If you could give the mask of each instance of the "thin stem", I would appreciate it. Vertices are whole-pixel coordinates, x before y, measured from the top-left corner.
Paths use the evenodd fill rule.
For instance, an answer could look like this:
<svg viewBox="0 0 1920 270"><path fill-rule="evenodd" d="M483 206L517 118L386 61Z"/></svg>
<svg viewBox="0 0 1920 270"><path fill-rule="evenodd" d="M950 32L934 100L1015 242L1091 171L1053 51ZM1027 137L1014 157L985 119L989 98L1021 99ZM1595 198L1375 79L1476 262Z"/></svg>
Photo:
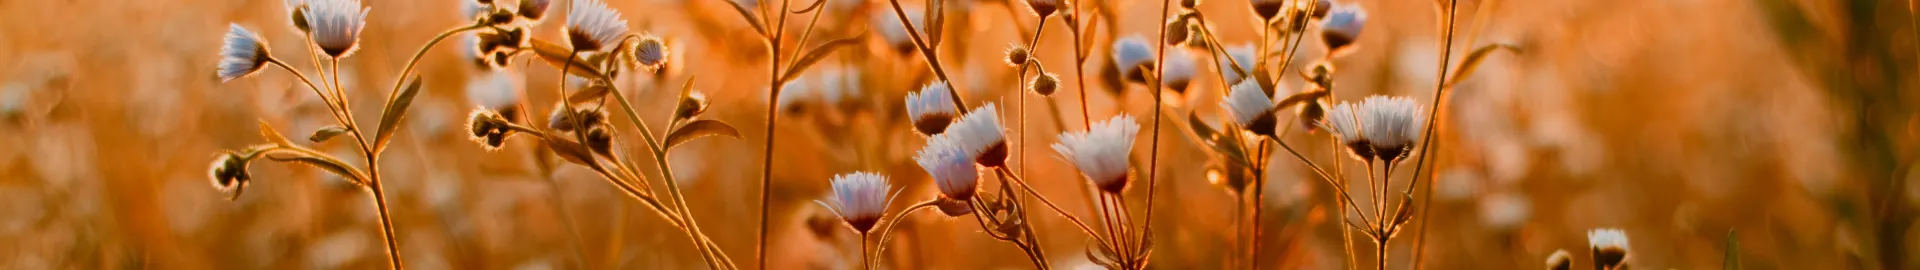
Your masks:
<svg viewBox="0 0 1920 270"><path fill-rule="evenodd" d="M859 257L861 261L862 269L866 269L869 270L873 269L871 263L871 259L869 255L868 249L869 245L867 237L869 235L863 231L860 235L861 252Z"/></svg>
<svg viewBox="0 0 1920 270"><path fill-rule="evenodd" d="M429 50L446 38L458 33L485 28L485 25L476 24L469 26L457 28L442 32L431 39L414 54L402 70L390 91L389 96L386 101L391 102L397 95L401 87L406 83L407 79L417 64ZM564 74L561 81L564 87ZM346 101L342 100L343 108Z"/></svg>
<svg viewBox="0 0 1920 270"><path fill-rule="evenodd" d="M1262 222L1264 203L1264 187L1266 183L1266 175L1268 145L1262 140L1255 155L1258 159L1253 166L1255 172L1252 201L1252 217L1250 231L1248 257L1250 269L1259 269L1259 257Z"/></svg>
<svg viewBox="0 0 1920 270"><path fill-rule="evenodd" d="M370 181L370 190L376 202L382 224L383 234L383 238L385 242L389 260L389 266L393 269L403 269L401 261L400 254L397 250L397 244L395 240L395 231L388 205L383 189L383 184L378 179L377 169L370 165L369 168L369 174L374 180Z"/></svg>
<svg viewBox="0 0 1920 270"><path fill-rule="evenodd" d="M1425 167L1426 161L1435 154L1429 151L1434 141L1433 136L1436 129L1440 105L1447 88L1447 75L1454 35L1455 18L1457 14L1458 0L1448 0L1444 19L1443 39L1438 74L1437 81L1426 123L1427 127L1423 133L1420 150L1415 153L1419 155L1413 175L1416 184ZM1420 213L1421 219L1420 232L1416 239L1416 256L1414 268L1418 268L1422 259L1426 235L1427 217L1431 209L1430 207ZM1431 202L1431 186L1425 196L1425 202Z"/></svg>
<svg viewBox="0 0 1920 270"><path fill-rule="evenodd" d="M1282 61L1282 65L1278 71L1282 72L1284 74L1287 70L1298 52L1299 44L1305 39L1305 35L1301 33L1305 31L1305 24L1301 24L1300 28L1290 30L1289 32L1293 32L1294 39ZM1310 14L1314 12L1318 5L1308 5L1305 14ZM1278 85L1280 81L1286 77L1284 76L1276 76L1274 84Z"/></svg>
<svg viewBox="0 0 1920 270"><path fill-rule="evenodd" d="M876 262L878 259L876 254L885 252L885 247L892 235L893 229L909 215L914 212L929 207L937 206L939 202L937 199L924 201L910 206L895 216L892 221L888 222L884 229L881 231L880 240L873 252Z"/></svg>
<svg viewBox="0 0 1920 270"><path fill-rule="evenodd" d="M969 110L958 90L958 85L951 80L940 64L940 58L922 38L919 32L906 15L898 0L889 0L889 2L895 12L897 19L901 22L917 49L940 80L948 84L948 93L953 96L953 101L956 108L960 114L966 114Z"/></svg>
<svg viewBox="0 0 1920 270"><path fill-rule="evenodd" d="M1336 189L1337 192L1341 193L1343 199L1348 202L1348 206L1358 213L1365 213L1360 211L1355 200L1351 198L1347 191L1344 187L1333 182L1333 178L1314 163L1301 155L1283 141L1279 140L1274 140L1282 149L1286 150L1300 161L1306 164L1328 184ZM1366 219L1366 215L1360 215L1362 219Z"/></svg>
<svg viewBox="0 0 1920 270"><path fill-rule="evenodd" d="M697 242L706 235L701 231L676 180L668 163L668 149L663 149L658 140L651 134L650 130L643 120L641 120L629 101L619 89L609 82L609 90L620 104L622 109L627 115L627 119L637 127L648 147L654 154L655 164L662 175L662 179L667 187L670 198L674 200L678 210L685 222L690 237L696 238ZM722 264L730 268L735 268L730 261L710 262L711 263ZM722 251L715 249L706 250L716 256L724 256Z"/></svg>
<svg viewBox="0 0 1920 270"><path fill-rule="evenodd" d="M1074 6L1072 14L1076 14L1070 18L1063 17L1062 19L1067 19L1076 20L1069 23L1074 42L1073 47L1075 51L1075 63L1074 63L1076 83L1079 92L1080 110L1082 114L1083 129L1090 129L1090 118L1084 68L1086 57L1083 46L1082 32L1085 24L1078 22L1079 19L1086 16L1080 12L1080 3L1070 3Z"/></svg>
<svg viewBox="0 0 1920 270"><path fill-rule="evenodd" d="M343 125L347 122L338 112L339 110L323 90L302 73L292 68L286 64L276 59L269 58L267 62L282 68L294 75L304 83L327 105L330 110L330 114L335 118L337 122Z"/></svg>
<svg viewBox="0 0 1920 270"><path fill-rule="evenodd" d="M1003 168L996 171L1002 174L1012 181L1017 184L1028 193L1032 195L1045 205L1058 214L1064 217L1079 228L1090 237L1092 237L1103 244L1110 246L1114 245L1110 239L1104 239L1083 221L1060 208L1034 189L1017 175Z"/></svg>
<svg viewBox="0 0 1920 270"><path fill-rule="evenodd" d="M1341 237L1344 249L1344 254L1347 264L1345 268L1350 270L1357 268L1357 262L1354 256L1354 248L1350 226L1337 226L1341 228ZM1340 148L1339 140L1329 137L1330 151L1334 165L1334 172L1340 180L1339 185L1344 186L1349 184L1348 180L1344 178L1343 172L1343 163L1340 157L1339 146ZM1336 198L1336 210L1340 212L1340 218L1343 222L1349 219L1347 213L1346 206L1351 201L1344 201ZM1345 191L1341 191L1342 195L1346 195Z"/></svg>
<svg viewBox="0 0 1920 270"><path fill-rule="evenodd" d="M1161 121L1163 104L1161 90L1165 85L1157 81L1164 77L1164 68L1155 68L1155 81L1152 93L1154 100L1153 134L1150 140L1149 165L1147 170L1149 179L1148 183L1146 212L1142 231L1139 242L1144 242L1151 232L1154 206L1157 184L1157 167ZM1156 42L1157 46L1155 67L1165 67L1165 60L1166 42ZM1173 0L1161 0L1162 6L1158 22L1167 21ZM1157 27L1159 34L1156 40L1161 41L1166 40L1167 29L1163 27ZM1142 262L1147 261L1143 258L1138 260ZM1147 254L1144 250L1139 254ZM1142 245L1140 249L1146 249Z"/></svg>
<svg viewBox="0 0 1920 270"><path fill-rule="evenodd" d="M778 102L768 102L764 134L762 172L759 191L760 209L755 258L757 269L766 269L766 250L769 231L769 221L771 204L771 173L773 158L773 149L776 137L774 135L777 126L778 108ZM769 89L768 101L777 100L778 96L782 89L780 61L782 42L785 33L784 29L791 0L782 0L777 24L766 35L770 47L769 52L771 56L769 62ZM767 16L763 20L772 19L772 15L766 11L766 5L762 5L762 13Z"/></svg>

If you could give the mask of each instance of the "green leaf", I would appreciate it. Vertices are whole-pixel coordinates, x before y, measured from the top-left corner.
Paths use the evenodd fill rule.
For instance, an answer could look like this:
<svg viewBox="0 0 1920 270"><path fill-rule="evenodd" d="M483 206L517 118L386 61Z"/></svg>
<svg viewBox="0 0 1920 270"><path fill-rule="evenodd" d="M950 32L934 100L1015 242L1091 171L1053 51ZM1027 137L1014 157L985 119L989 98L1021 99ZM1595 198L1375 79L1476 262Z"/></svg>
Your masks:
<svg viewBox="0 0 1920 270"><path fill-rule="evenodd" d="M397 125L404 117L413 100L417 95L421 87L422 80L417 74L406 87L384 106L383 112L379 122L377 131L373 146L375 152L377 153L383 149L390 140L398 127Z"/></svg>
<svg viewBox="0 0 1920 270"><path fill-rule="evenodd" d="M716 120L698 120L686 124L667 135L665 139L665 149L671 150L673 147L698 138L708 136L718 135L736 138L741 138L736 128L727 123Z"/></svg>
<svg viewBox="0 0 1920 270"><path fill-rule="evenodd" d="M350 130L343 127L337 126L327 126L315 131L308 139L310 142L317 143L321 143L346 132Z"/></svg>
<svg viewBox="0 0 1920 270"><path fill-rule="evenodd" d="M1521 52L1519 47L1510 44L1496 43L1477 48L1471 52L1455 70L1453 74L1446 82L1446 86L1452 86L1457 84L1470 76L1484 59L1492 53L1500 49L1505 49L1517 54Z"/></svg>
<svg viewBox="0 0 1920 270"><path fill-rule="evenodd" d="M344 178L349 182L358 186L364 187L368 185L368 177L354 168L335 158L294 151L278 151L275 153L290 154L292 156L266 155L268 159L278 162L282 162L302 164L312 166L335 174Z"/></svg>
<svg viewBox="0 0 1920 270"><path fill-rule="evenodd" d="M293 146L293 144L270 125L263 120L258 120L259 129L262 134L262 136L280 146L287 147Z"/></svg>
<svg viewBox="0 0 1920 270"><path fill-rule="evenodd" d="M865 33L863 33L830 41L817 46L810 50L786 69L785 74L780 78L782 83L790 81L796 78L811 66L824 59L836 50L849 45L857 44Z"/></svg>

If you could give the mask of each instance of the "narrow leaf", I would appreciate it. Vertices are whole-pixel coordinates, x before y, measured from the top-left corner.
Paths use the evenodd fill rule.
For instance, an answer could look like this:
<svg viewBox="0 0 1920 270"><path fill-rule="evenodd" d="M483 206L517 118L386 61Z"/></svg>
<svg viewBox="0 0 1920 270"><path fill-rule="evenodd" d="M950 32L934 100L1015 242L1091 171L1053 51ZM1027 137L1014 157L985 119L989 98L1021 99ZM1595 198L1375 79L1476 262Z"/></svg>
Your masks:
<svg viewBox="0 0 1920 270"><path fill-rule="evenodd" d="M843 38L832 40L817 46L810 50L790 66L787 69L781 79L783 83L792 80L796 78L812 65L823 60L832 53L838 49L850 45L857 44L865 33L863 33Z"/></svg>
<svg viewBox="0 0 1920 270"><path fill-rule="evenodd" d="M567 73L577 76L589 78L601 78L604 74L584 59L577 57L570 57L572 49L556 44L539 39L531 39L532 49L547 63L557 68L562 68L567 69ZM567 67L564 63L571 63L571 67ZM571 62L567 60L573 58Z"/></svg>
<svg viewBox="0 0 1920 270"><path fill-rule="evenodd" d="M1205 143L1210 143L1209 141L1217 135L1217 131L1207 124L1200 118L1199 118L1195 112L1189 112L1188 120L1188 124L1194 134Z"/></svg>
<svg viewBox="0 0 1920 270"><path fill-rule="evenodd" d="M608 93L611 88L607 85L597 82L590 82L587 86L576 90L568 97L568 102L574 104L580 104L598 100Z"/></svg>
<svg viewBox="0 0 1920 270"><path fill-rule="evenodd" d="M321 143L348 131L346 128L338 126L327 126L315 131L308 139L310 142L317 143Z"/></svg>
<svg viewBox="0 0 1920 270"><path fill-rule="evenodd" d="M555 155L562 157L566 161L592 168L599 169L596 163L593 163L593 158L591 152L585 145L550 134L543 134L542 139Z"/></svg>
<svg viewBox="0 0 1920 270"><path fill-rule="evenodd" d="M273 155L266 155L268 159L278 162L284 162L302 164L316 167L342 177L352 184L364 187L368 185L368 178L362 173L337 159L321 156L317 156L296 152L278 152L281 153L293 154L289 156Z"/></svg>
<svg viewBox="0 0 1920 270"><path fill-rule="evenodd" d="M767 28L760 19L756 18L750 10L743 6L739 2L732 0L721 0L733 8L740 17L747 21L748 25L754 29L756 33L762 36L768 36L766 28Z"/></svg>
<svg viewBox="0 0 1920 270"><path fill-rule="evenodd" d="M422 81L417 74L406 87L401 90L384 108L373 144L376 153L383 149L390 140L397 128L398 123L403 119L410 105L420 90Z"/></svg>
<svg viewBox="0 0 1920 270"><path fill-rule="evenodd" d="M1291 95L1278 102L1276 106L1278 108L1286 108L1293 105L1325 97L1330 93L1323 88L1320 89Z"/></svg>
<svg viewBox="0 0 1920 270"><path fill-rule="evenodd" d="M262 134L262 136L280 146L293 146L293 144L270 125L263 120L258 120L259 129Z"/></svg>
<svg viewBox="0 0 1920 270"><path fill-rule="evenodd" d="M1471 76L1481 62L1488 56L1494 52L1501 49L1505 49L1515 53L1520 53L1521 51L1519 47L1510 44L1496 43L1477 48L1471 52L1455 70L1451 77L1447 80L1446 85L1451 86L1456 84Z"/></svg>
<svg viewBox="0 0 1920 270"><path fill-rule="evenodd" d="M926 25L922 26L928 42L927 44L928 48L937 48L941 44L943 33L945 0L927 0L930 2L924 10L923 18Z"/></svg>
<svg viewBox="0 0 1920 270"><path fill-rule="evenodd" d="M1736 231L1729 228L1726 238L1727 249L1723 259L1723 270L1737 270L1742 268L1741 265L1739 255L1739 244Z"/></svg>
<svg viewBox="0 0 1920 270"><path fill-rule="evenodd" d="M665 137L665 149L671 150L673 147L698 138L707 136L718 135L736 138L741 138L737 129L727 123L716 120L698 120L686 124L680 128L673 131Z"/></svg>

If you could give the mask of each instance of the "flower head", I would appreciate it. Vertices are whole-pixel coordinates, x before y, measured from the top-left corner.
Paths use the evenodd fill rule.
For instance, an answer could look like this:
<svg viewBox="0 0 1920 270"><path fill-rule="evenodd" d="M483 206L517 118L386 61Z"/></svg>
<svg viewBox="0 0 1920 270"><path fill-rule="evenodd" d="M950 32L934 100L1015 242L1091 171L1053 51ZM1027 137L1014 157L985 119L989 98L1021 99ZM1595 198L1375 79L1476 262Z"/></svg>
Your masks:
<svg viewBox="0 0 1920 270"><path fill-rule="evenodd" d="M1629 251L1628 238L1623 230L1610 228L1595 229L1588 232L1589 245L1593 254L1595 269L1618 269L1623 268Z"/></svg>
<svg viewBox="0 0 1920 270"><path fill-rule="evenodd" d="M1137 82L1145 82L1144 67L1149 67L1153 64L1154 52L1145 38L1138 35L1130 35L1114 41L1111 56L1114 66L1124 78Z"/></svg>
<svg viewBox="0 0 1920 270"><path fill-rule="evenodd" d="M1245 80L1232 87L1228 96L1222 102L1221 107L1227 110L1235 124L1261 135L1272 135L1278 118L1273 113L1276 108L1275 101L1268 96L1256 80Z"/></svg>
<svg viewBox="0 0 1920 270"><path fill-rule="evenodd" d="M1322 31L1323 42L1327 47L1329 52L1336 54L1347 51L1346 49L1359 38L1367 19L1367 14L1357 3L1348 5L1335 5L1323 20Z"/></svg>
<svg viewBox="0 0 1920 270"><path fill-rule="evenodd" d="M609 7L602 0L571 0L571 10L567 16L566 37L573 49L584 52L596 51L613 46L617 43L621 36L628 31L627 21L622 18L619 12Z"/></svg>
<svg viewBox="0 0 1920 270"><path fill-rule="evenodd" d="M978 175L974 163L976 155L972 152L962 148L961 144L949 134L942 133L931 136L927 141L927 145L918 152L915 158L916 163L933 178L938 188L946 198L961 201L970 200L976 191Z"/></svg>
<svg viewBox="0 0 1920 270"><path fill-rule="evenodd" d="M237 24L230 24L229 30L224 39L224 44L221 51L221 59L217 69L217 76L224 82L246 76L258 71L271 59L264 39Z"/></svg>
<svg viewBox="0 0 1920 270"><path fill-rule="evenodd" d="M642 66L652 69L658 69L666 64L669 51L666 45L659 37L651 35L645 35L640 40L633 48L631 54L635 62Z"/></svg>
<svg viewBox="0 0 1920 270"><path fill-rule="evenodd" d="M306 0L285 0L285 6L288 11L291 22L295 28L303 33L307 33L312 29L306 20L307 14Z"/></svg>
<svg viewBox="0 0 1920 270"><path fill-rule="evenodd" d="M1161 81L1162 85L1177 93L1184 94L1188 88L1197 71L1196 63L1197 59L1187 50L1170 50L1165 57L1165 67L1162 75L1163 77Z"/></svg>
<svg viewBox="0 0 1920 270"><path fill-rule="evenodd" d="M360 35L366 23L366 17L371 9L367 7L363 7L360 0L307 0L307 12L305 16L307 23L312 29L311 36L314 43L328 55L336 59L346 57L356 50Z"/></svg>
<svg viewBox="0 0 1920 270"><path fill-rule="evenodd" d="M1349 103L1341 103L1332 107L1327 113L1325 120L1320 125L1331 132L1335 136L1340 139L1341 143L1346 146L1350 152L1357 159L1364 161L1371 161L1374 155L1373 148L1367 138L1362 136L1361 129L1362 125L1358 122L1360 118L1356 110L1356 105Z"/></svg>
<svg viewBox="0 0 1920 270"><path fill-rule="evenodd" d="M1572 266L1572 257L1571 253L1563 249L1559 249L1550 255L1546 261L1546 270L1570 270Z"/></svg>
<svg viewBox="0 0 1920 270"><path fill-rule="evenodd" d="M905 103L907 112L916 131L924 135L942 134L954 120L956 109L947 83L937 81L924 86L918 93L912 92L908 93Z"/></svg>
<svg viewBox="0 0 1920 270"><path fill-rule="evenodd" d="M234 153L222 153L211 165L209 175L211 183L216 189L227 195L229 200L236 198L250 182L250 176L247 170L248 161Z"/></svg>
<svg viewBox="0 0 1920 270"><path fill-rule="evenodd" d="M1129 154L1139 131L1139 126L1133 117L1123 114L1104 121L1095 123L1086 131L1063 133L1059 135L1059 142L1051 146L1055 151L1064 156L1089 180L1105 192L1118 193L1124 189L1127 183Z"/></svg>
<svg viewBox="0 0 1920 270"><path fill-rule="evenodd" d="M1371 96L1362 101L1358 108L1363 117L1359 118L1362 131L1379 157L1390 162L1411 154L1409 150L1424 127L1424 113L1419 105L1411 98L1403 97Z"/></svg>
<svg viewBox="0 0 1920 270"><path fill-rule="evenodd" d="M1237 84L1243 79L1242 74L1235 72L1234 63L1238 63L1239 71L1253 73L1255 48L1249 44L1242 44L1224 49L1232 61L1220 61L1217 67L1219 72L1224 76L1227 83Z"/></svg>
<svg viewBox="0 0 1920 270"><path fill-rule="evenodd" d="M1284 6L1287 0L1251 0L1250 3L1257 16L1264 21L1271 21L1276 18L1280 11Z"/></svg>
<svg viewBox="0 0 1920 270"><path fill-rule="evenodd" d="M829 208L834 210L850 227L864 234L868 232L881 218L888 203L889 195L889 183L886 177L878 174L866 172L854 173L835 176L831 181L833 206Z"/></svg>
<svg viewBox="0 0 1920 270"><path fill-rule="evenodd" d="M538 21L543 18L545 14L551 5L552 0L521 0L517 9L517 13L518 15L531 21Z"/></svg>
<svg viewBox="0 0 1920 270"><path fill-rule="evenodd" d="M950 135L963 149L976 156L980 165L991 167L1003 166L1007 155L1007 144L1005 138L1005 130L1001 122L997 109L993 103L986 104L964 115L950 127L945 134Z"/></svg>
<svg viewBox="0 0 1920 270"><path fill-rule="evenodd" d="M1061 0L1027 0L1026 2L1036 15L1043 19L1057 11L1060 4Z"/></svg>

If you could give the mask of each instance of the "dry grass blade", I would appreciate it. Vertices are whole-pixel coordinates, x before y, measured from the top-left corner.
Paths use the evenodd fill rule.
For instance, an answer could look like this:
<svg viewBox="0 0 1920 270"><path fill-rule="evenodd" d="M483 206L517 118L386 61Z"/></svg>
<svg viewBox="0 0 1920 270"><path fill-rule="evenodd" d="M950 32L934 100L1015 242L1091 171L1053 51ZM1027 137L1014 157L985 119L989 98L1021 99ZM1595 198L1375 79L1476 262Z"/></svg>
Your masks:
<svg viewBox="0 0 1920 270"><path fill-rule="evenodd" d="M927 25L922 26L926 31L928 42L928 48L938 48L942 40L944 25L944 14L945 0L929 0L928 7L924 9L923 17L926 21Z"/></svg>
<svg viewBox="0 0 1920 270"><path fill-rule="evenodd" d="M404 117L413 100L417 95L421 87L422 79L416 75L398 95L385 106L382 113L373 145L374 152L377 153L384 149L387 144L391 139L396 130L398 124Z"/></svg>
<svg viewBox="0 0 1920 270"><path fill-rule="evenodd" d="M1459 67L1456 68L1452 77L1447 80L1446 85L1450 87L1457 84L1466 78L1470 77L1484 59L1500 49L1505 49L1517 54L1521 52L1520 48L1514 45L1498 43L1483 46L1478 48L1468 54Z"/></svg>
<svg viewBox="0 0 1920 270"><path fill-rule="evenodd" d="M273 127L263 120L259 120L258 123L262 136L280 146L285 147L292 147L293 145L290 141L283 136L275 129Z"/></svg>
<svg viewBox="0 0 1920 270"><path fill-rule="evenodd" d="M547 63L557 68L565 69L569 74L582 77L591 78L600 78L605 76L598 69L584 59L573 57L573 50L561 45L556 44L539 39L531 39L531 47L535 52L539 56ZM572 63L570 67L562 63Z"/></svg>
<svg viewBox="0 0 1920 270"><path fill-rule="evenodd" d="M342 177L347 181L358 186L367 186L368 182L368 176L334 158L299 152L288 151L292 156L266 155L268 159L278 162L282 162L302 164L312 166L333 173Z"/></svg>
<svg viewBox="0 0 1920 270"><path fill-rule="evenodd" d="M859 33L851 36L830 41L817 46L810 50L790 66L782 76L779 82L784 83L792 80L803 74L806 69L824 59L838 49L850 45L858 44L866 33Z"/></svg>
<svg viewBox="0 0 1920 270"><path fill-rule="evenodd" d="M698 120L689 123L674 131L666 136L665 141L664 149L669 150L676 146L695 139L703 137L717 135L735 138L741 138L738 130L729 124L716 120Z"/></svg>

